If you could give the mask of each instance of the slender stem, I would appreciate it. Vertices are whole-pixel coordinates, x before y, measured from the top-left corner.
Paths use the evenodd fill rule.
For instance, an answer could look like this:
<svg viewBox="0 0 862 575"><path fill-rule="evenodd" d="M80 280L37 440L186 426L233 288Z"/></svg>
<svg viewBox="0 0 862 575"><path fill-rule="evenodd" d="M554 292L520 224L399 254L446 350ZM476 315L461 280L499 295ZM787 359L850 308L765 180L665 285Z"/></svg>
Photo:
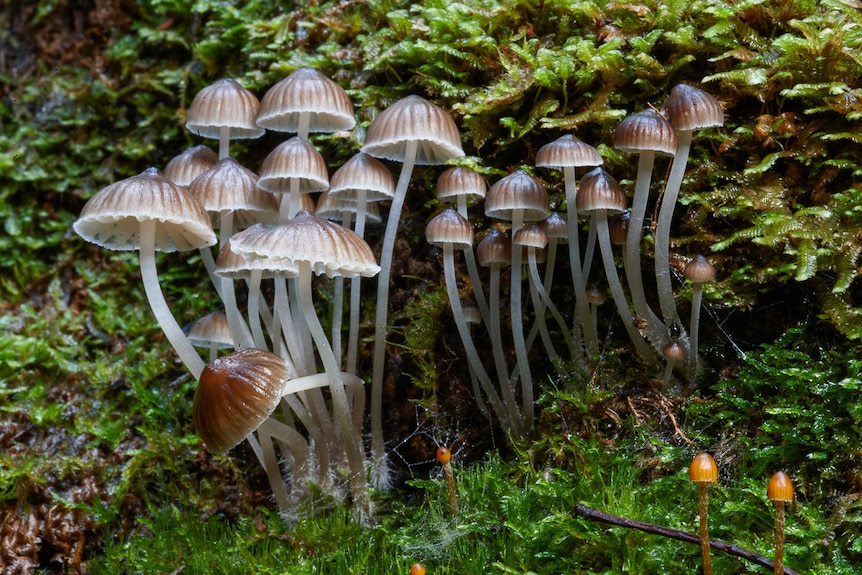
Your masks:
<svg viewBox="0 0 862 575"><path fill-rule="evenodd" d="M357 275L351 278L349 312L349 324L346 367L346 371L350 373L357 373L360 308L361 276ZM359 189L356 198L357 206L357 211L354 230L357 235L364 238L364 231L366 220L367 194L365 189Z"/></svg>
<svg viewBox="0 0 862 575"><path fill-rule="evenodd" d="M578 353L575 343L566 325L566 323L556 306L550 298L549 295L540 281L536 259L535 248L528 248L528 260L530 276L531 277L537 293L544 305L551 313L560 327L569 350L572 361L577 362L584 363L585 358Z"/></svg>
<svg viewBox="0 0 862 575"><path fill-rule="evenodd" d="M490 314L488 304L484 292L481 288L481 281L475 256L472 246L467 248L463 249L464 258L471 284L472 292L483 322L487 324L490 320ZM460 195L457 199L457 212L468 221L467 203L466 196Z"/></svg>
<svg viewBox="0 0 862 575"><path fill-rule="evenodd" d="M268 478L269 483L278 506L281 513L287 515L290 510L289 498L286 487L270 437L263 433L258 433L261 437L260 444L255 438L253 434L249 434L246 438L265 470Z"/></svg>
<svg viewBox="0 0 862 575"><path fill-rule="evenodd" d="M574 167L565 167L563 171L567 206L568 236L568 243L570 258L570 265L576 301L576 306L587 355L591 359L598 354L598 338L596 330L591 323L588 303L586 299L586 281L583 274L580 252L578 217L576 206L577 191Z"/></svg>
<svg viewBox="0 0 862 575"><path fill-rule="evenodd" d="M691 306L691 315L689 353L689 365L690 375L693 379L697 375L698 361L699 319L700 315L703 290L703 284L699 282L693 284L693 288Z"/></svg>
<svg viewBox="0 0 862 575"><path fill-rule="evenodd" d="M152 311L163 332L186 367L197 381L199 379L205 363L194 348L170 311L159 283L155 262L155 241L157 220L145 220L141 222L140 237L140 265L142 281Z"/></svg>
<svg viewBox="0 0 862 575"><path fill-rule="evenodd" d="M573 516L605 524L623 527L670 538L692 544L699 545L701 540L697 534L691 533L654 524L621 517L587 507L577 503L572 512ZM773 561L764 556L744 548L712 538L709 542L710 547L717 550L749 561L755 564L771 569L773 568ZM800 575L795 571L784 566L783 575Z"/></svg>
<svg viewBox="0 0 862 575"><path fill-rule="evenodd" d="M496 371L503 401L507 407L512 427L512 433L519 437L523 432L523 423L520 410L515 398L509 378L509 374L502 342L500 294L500 278L501 272L499 264L490 267L489 282L489 303L490 321L488 325L491 338Z"/></svg>
<svg viewBox="0 0 862 575"><path fill-rule="evenodd" d="M699 491L699 536L703 562L703 571L704 575L713 575L712 567L711 554L708 531L708 494L707 490L708 484L702 481L698 483Z"/></svg>
<svg viewBox="0 0 862 575"><path fill-rule="evenodd" d="M390 473L385 453L382 418L382 400L388 315L388 305L389 285L395 240L401 213L414 164L417 146L417 141L408 141L402 168L390 208L382 246L376 303L371 400L370 410L372 433L372 483L379 488L388 488L391 482Z"/></svg>
<svg viewBox="0 0 862 575"><path fill-rule="evenodd" d="M784 540L785 522L785 501L775 501L776 514L775 529L775 547L774 574L779 575L784 572L783 565Z"/></svg>
<svg viewBox="0 0 862 575"><path fill-rule="evenodd" d="M532 379L526 344L523 324L521 295L522 291L522 247L513 243L512 250L512 256L510 292L510 309L513 340L516 354L518 371L521 379L522 401L522 410L524 418L524 428L527 432L533 427L534 413ZM523 209L514 209L512 216L512 239L523 226Z"/></svg>
<svg viewBox="0 0 862 575"><path fill-rule="evenodd" d="M219 150L219 160L229 157L229 152L230 134L231 128L227 126L220 127Z"/></svg>
<svg viewBox="0 0 862 575"><path fill-rule="evenodd" d="M446 477L448 490L449 494L450 510L453 516L457 514L457 498L454 474L451 466L451 462L447 462L442 465Z"/></svg>

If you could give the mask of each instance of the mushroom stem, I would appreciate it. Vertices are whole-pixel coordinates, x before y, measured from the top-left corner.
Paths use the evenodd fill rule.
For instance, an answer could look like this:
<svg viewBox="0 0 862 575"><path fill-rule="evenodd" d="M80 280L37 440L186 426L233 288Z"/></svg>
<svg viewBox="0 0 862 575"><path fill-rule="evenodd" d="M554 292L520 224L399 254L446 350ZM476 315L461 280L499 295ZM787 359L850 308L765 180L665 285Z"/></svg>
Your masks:
<svg viewBox="0 0 862 575"><path fill-rule="evenodd" d="M691 305L690 332L689 336L690 340L689 347L689 359L688 363L691 370L690 378L697 377L698 361L698 342L699 322L703 290L703 283L697 281L693 286Z"/></svg>
<svg viewBox="0 0 862 575"><path fill-rule="evenodd" d="M375 325L372 382L370 414L371 418L372 446L372 482L378 487L383 488L388 487L391 482L390 473L386 458L383 434L382 413L382 399L388 313L388 304L389 286L395 240L401 212L412 173L418 144L415 140L409 140L406 144L404 159L387 220L381 252L375 315Z"/></svg>
<svg viewBox="0 0 862 575"><path fill-rule="evenodd" d="M349 323L346 368L347 373L356 373L357 368L360 302L361 286L361 276L356 274L351 280L349 310ZM367 191L363 188L359 188L356 193L357 211L354 230L359 237L364 237L364 231L366 220L366 201Z"/></svg>
<svg viewBox="0 0 862 575"><path fill-rule="evenodd" d="M471 288L477 307L479 308L482 321L487 324L490 318L490 313L487 301L484 293L481 287L481 281L476 260L475 254L472 247L462 249L469 277L471 282ZM457 199L457 210L460 215L468 220L467 203L467 198L463 195L459 195Z"/></svg>
<svg viewBox="0 0 862 575"><path fill-rule="evenodd" d="M566 200L568 208L567 216L568 224L568 242L570 258L570 266L576 298L576 306L588 358L592 358L598 354L598 338L596 330L592 327L588 303L585 298L586 281L583 272L580 253L578 218L576 203L577 190L574 167L563 167Z"/></svg>
<svg viewBox="0 0 862 575"><path fill-rule="evenodd" d="M279 466L277 457L271 442L271 438L265 434L261 434L261 440L259 443L252 433L247 436L246 439L266 472L270 486L280 511L284 515L288 514L290 509L288 493Z"/></svg>
<svg viewBox="0 0 862 575"><path fill-rule="evenodd" d="M231 128L228 126L221 126L219 130L219 160L226 158L230 156L229 152L230 136Z"/></svg>
<svg viewBox="0 0 862 575"><path fill-rule="evenodd" d="M776 518L775 521L775 543L774 566L774 574L779 575L784 573L783 563L784 543L785 519L785 502L778 499L775 503Z"/></svg>
<svg viewBox="0 0 862 575"><path fill-rule="evenodd" d="M534 417L532 378L530 369L523 324L521 295L522 291L521 246L513 244L512 257L510 292L510 309L513 339L517 362L517 371L520 375L522 394L522 409L524 420L524 428L526 432L532 428ZM523 226L523 209L514 209L512 215L512 238Z"/></svg>
<svg viewBox="0 0 862 575"><path fill-rule="evenodd" d="M548 309L558 324L563 334L567 346L569 350L572 361L583 364L585 360L577 351L577 347L566 325L566 323L558 309L552 301L540 280L536 258L536 248L532 247L528 247L528 264L529 272L533 287L541 302L540 307ZM547 327L542 317L542 322L540 328L544 327L545 332L547 332ZM549 334L547 339L551 340ZM538 308L534 302L534 307Z"/></svg>
<svg viewBox="0 0 862 575"><path fill-rule="evenodd" d="M708 529L708 492L707 494L708 483L704 482L698 482L699 494L699 534L703 563L703 571L704 575L712 575L712 570L711 553Z"/></svg>
<svg viewBox="0 0 862 575"><path fill-rule="evenodd" d="M147 298L152 311L163 332L186 367L197 381L199 380L205 364L184 333L169 309L160 286L155 261L155 241L157 220L150 219L140 222L140 265L142 280Z"/></svg>

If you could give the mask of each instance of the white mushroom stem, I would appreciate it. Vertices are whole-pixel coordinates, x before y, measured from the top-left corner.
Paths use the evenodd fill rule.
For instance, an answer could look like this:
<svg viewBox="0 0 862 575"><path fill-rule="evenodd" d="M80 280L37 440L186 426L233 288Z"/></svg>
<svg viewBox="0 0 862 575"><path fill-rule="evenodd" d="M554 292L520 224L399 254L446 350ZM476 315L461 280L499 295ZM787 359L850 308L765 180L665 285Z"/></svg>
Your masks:
<svg viewBox="0 0 862 575"><path fill-rule="evenodd" d="M473 295L483 321L487 324L490 318L490 314L488 304L481 286L481 281L475 256L472 246L462 250L470 281ZM466 196L460 194L457 198L457 211L464 219L469 221Z"/></svg>
<svg viewBox="0 0 862 575"><path fill-rule="evenodd" d="M224 159L230 156L229 152L230 136L231 128L227 126L220 127L219 150L219 160Z"/></svg>
<svg viewBox="0 0 862 575"><path fill-rule="evenodd" d="M349 322L346 367L347 373L357 373L359 323L360 312L361 276L356 274L351 280L349 310ZM354 231L360 238L364 238L364 231L366 220L367 195L365 189L358 189L356 198L357 208Z"/></svg>
<svg viewBox="0 0 862 575"><path fill-rule="evenodd" d="M679 322L673 292L670 270L669 245L671 224L689 154L692 135L692 130L677 131L677 148L670 170L660 208L656 230L655 245L655 269L658 292L662 314L666 325Z"/></svg>
<svg viewBox="0 0 862 575"><path fill-rule="evenodd" d="M159 283L155 262L155 241L157 220L151 219L140 222L140 265L142 280L148 301L154 315L160 327L182 361L195 379L199 380L204 367L204 362L192 345L172 314L165 299Z"/></svg>
<svg viewBox="0 0 862 575"><path fill-rule="evenodd" d="M377 487L388 487L390 482L388 466L386 461L382 421L382 399L388 315L388 305L389 287L394 247L401 212L412 173L418 144L414 139L407 142L404 160L390 208L381 251L376 305L371 399L370 413L371 417L373 482Z"/></svg>
<svg viewBox="0 0 862 575"><path fill-rule="evenodd" d="M259 349L268 349L264 333L262 328L260 310L261 310L260 285L262 277L262 271L254 268L250 273L250 277L248 281L248 314L249 322L255 345ZM275 340L272 347L276 347ZM282 355L277 352L273 350L275 354ZM291 360L290 365L293 365Z"/></svg>
<svg viewBox="0 0 862 575"><path fill-rule="evenodd" d="M582 269L576 201L577 193L575 173L575 167L563 167L567 207L568 233L568 242L570 258L570 265L576 300L577 314L587 352L587 356L591 358L598 354L598 337L596 331L592 327L588 303L585 298L586 282Z"/></svg>
<svg viewBox="0 0 862 575"><path fill-rule="evenodd" d="M454 249L452 243L442 243L445 281L455 324L467 354L468 362L478 377L489 403L504 427L519 431L512 421L509 413L501 401L482 363L469 331L457 289L454 260ZM477 397L477 401L481 403L481 397Z"/></svg>
<svg viewBox="0 0 862 575"><path fill-rule="evenodd" d="M298 279L298 298L310 333L329 380L334 419L341 432L341 438L344 443L350 471L350 487L355 511L363 521L369 519L371 511L364 465L365 459L359 439L355 436L350 406L344 384L344 377L337 362L333 351L314 309L311 286L312 272L310 263L306 261L298 261L299 274Z"/></svg>
<svg viewBox="0 0 862 575"><path fill-rule="evenodd" d="M261 434L261 442L259 443L252 433L247 436L246 439L265 470L280 512L283 514L288 514L290 510L289 499L285 483L280 470L277 457L271 442L271 438L265 434Z"/></svg>
<svg viewBox="0 0 862 575"><path fill-rule="evenodd" d="M532 384L532 378L529 363L523 324L521 295L522 291L521 246L513 244L512 255L510 294L510 309L513 339L516 354L517 370L520 375L522 394L522 410L524 418L524 430L531 430L534 418L534 400ZM523 209L514 209L512 215L512 238L523 226Z"/></svg>
<svg viewBox="0 0 862 575"><path fill-rule="evenodd" d="M655 355L634 325L632 314L628 306L614 261L607 220L607 210L601 209L593 212L604 269L610 291L625 328L639 355L645 360L654 361Z"/></svg>
<svg viewBox="0 0 862 575"><path fill-rule="evenodd" d="M693 290L692 292L689 343L689 360L690 378L697 377L698 359L699 322L703 290L703 282L694 282L692 286Z"/></svg>
<svg viewBox="0 0 862 575"><path fill-rule="evenodd" d="M271 417L265 420L258 429L258 434L265 434L278 440L282 446L282 450L287 449L294 460L291 466L294 489L306 480L310 479L309 475L311 466L309 445L306 439L295 429Z"/></svg>

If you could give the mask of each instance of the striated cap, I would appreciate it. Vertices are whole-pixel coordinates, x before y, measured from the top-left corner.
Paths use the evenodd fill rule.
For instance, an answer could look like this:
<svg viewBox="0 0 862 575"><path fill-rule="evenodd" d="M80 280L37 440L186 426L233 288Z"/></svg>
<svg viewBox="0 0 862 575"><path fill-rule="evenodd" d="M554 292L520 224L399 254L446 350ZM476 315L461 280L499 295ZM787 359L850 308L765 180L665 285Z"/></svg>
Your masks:
<svg viewBox="0 0 862 575"><path fill-rule="evenodd" d="M314 215L334 222L341 223L344 217L345 212L354 217L359 211L359 204L354 200L344 197L333 197L331 190L322 192L317 200L314 211ZM365 221L369 224L380 224L382 221L377 202L366 202L364 207L365 209Z"/></svg>
<svg viewBox="0 0 862 575"><path fill-rule="evenodd" d="M596 168L582 177L576 200L577 212L582 213L590 213L600 210L606 210L610 212L620 212L626 209L627 201L625 194L616 179L601 168Z"/></svg>
<svg viewBox="0 0 862 575"><path fill-rule="evenodd" d="M374 202L393 198L395 191L394 180L390 171L384 164L369 154L359 152L346 161L343 165L336 170L330 181L329 193L334 197L345 198L349 199L358 197L363 190L366 202Z"/></svg>
<svg viewBox="0 0 862 575"><path fill-rule="evenodd" d="M287 260L273 260L265 258L246 259L234 251L231 246L231 239L228 239L221 248L215 262L214 273L219 276L235 279L248 279L253 271L259 271L262 278L270 278L277 277L281 278L294 277L298 274L298 267L294 262ZM246 236L264 233L269 228L262 224L254 224L245 230L236 233L231 238L239 236L241 242Z"/></svg>
<svg viewBox="0 0 862 575"><path fill-rule="evenodd" d="M233 79L226 78L217 81L198 92L187 111L186 128L193 133L202 137L220 139L221 128L230 128L230 139L248 139L260 137L266 131L257 125L256 118L260 104L256 96Z"/></svg>
<svg viewBox="0 0 862 575"><path fill-rule="evenodd" d="M688 280L694 283L702 283L711 282L715 276L715 267L702 255L698 254L687 264L684 270L684 277Z"/></svg>
<svg viewBox="0 0 862 575"><path fill-rule="evenodd" d="M664 116L653 109L649 109L630 115L623 120L614 132L613 141L615 147L624 152L638 153L644 151L650 151L670 155L675 155L677 143L677 137L672 125Z"/></svg>
<svg viewBox="0 0 862 575"><path fill-rule="evenodd" d="M535 163L536 167L554 168L559 169L565 167L595 167L603 164L603 160L594 147L585 143L571 134L567 134L541 147L537 153Z"/></svg>
<svg viewBox="0 0 862 575"><path fill-rule="evenodd" d="M497 181L489 190L485 199L485 216L511 221L515 210L523 210L523 221L535 221L545 219L549 212L549 203L547 193L542 184L534 177L523 170L517 170Z"/></svg>
<svg viewBox="0 0 862 575"><path fill-rule="evenodd" d="M289 377L289 368L283 359L265 350L246 348L209 362L202 371L193 406L193 424L209 450L216 453L224 453L241 442L270 416L278 405Z"/></svg>
<svg viewBox="0 0 862 575"><path fill-rule="evenodd" d="M308 132L333 132L352 129L355 125L354 109L351 100L343 88L316 69L304 67L298 69L272 87L264 94L257 117L257 123L260 127L282 132L299 132L301 115L305 114L309 116Z"/></svg>
<svg viewBox="0 0 862 575"><path fill-rule="evenodd" d="M712 95L696 87L686 84L679 84L673 88L668 98L662 107L663 112L675 130L680 131L688 131L705 128L722 126L724 122L724 111L720 102Z"/></svg>
<svg viewBox="0 0 862 575"><path fill-rule="evenodd" d="M483 177L475 171L469 168L457 166L448 169L441 174L437 180L436 193L438 199L445 200L453 200L461 196L465 197L468 200L478 200L484 198L487 192L487 185Z"/></svg>
<svg viewBox="0 0 862 575"><path fill-rule="evenodd" d="M278 203L274 195L257 187L258 176L250 170L244 167L232 158L228 157L220 160L211 168L194 179L189 186L189 192L196 196L205 208L213 217L213 226L218 228L221 215L228 211L233 212L235 227L246 227L255 223L270 223L276 220L278 213Z"/></svg>
<svg viewBox="0 0 862 575"><path fill-rule="evenodd" d="M201 347L208 347L213 343L217 344L220 349L234 347L234 343L230 333L229 323L226 314L222 311L215 311L207 314L193 322L189 329L188 336L189 340L193 345Z"/></svg>
<svg viewBox="0 0 862 575"><path fill-rule="evenodd" d="M198 145L184 151L170 160L164 168L163 175L168 179L180 186L187 187L193 179L214 165L218 160L218 154L206 145Z"/></svg>
<svg viewBox="0 0 862 575"><path fill-rule="evenodd" d="M140 246L140 223L145 220L156 221L155 250L167 252L197 249L214 245L216 240L207 212L195 197L166 178L155 168L149 168L140 174L114 183L102 189L89 199L72 228L84 239L105 248L115 250L138 250Z"/></svg>
<svg viewBox="0 0 862 575"><path fill-rule="evenodd" d="M379 114L368 127L362 151L378 158L400 161L404 161L409 143L416 143L415 165L431 165L442 164L451 159L464 155L459 132L452 118L441 108L419 96L411 95L397 101Z"/></svg>
<svg viewBox="0 0 862 575"><path fill-rule="evenodd" d="M530 248L543 249L548 245L548 236L538 224L529 224L516 231L513 237L513 244Z"/></svg>
<svg viewBox="0 0 862 575"><path fill-rule="evenodd" d="M549 239L554 239L559 243L568 243L568 226L567 219L557 212L551 212L546 218L539 223Z"/></svg>
<svg viewBox="0 0 862 575"><path fill-rule="evenodd" d="M511 244L502 232L494 228L492 228L485 237L478 244L476 250L476 257L479 264L485 267L499 267L511 265Z"/></svg>
<svg viewBox="0 0 862 575"><path fill-rule="evenodd" d="M428 222L426 229L426 239L430 244L441 247L449 245L456 249L465 249L471 247L474 239L473 229L468 220L451 208L446 208Z"/></svg>
<svg viewBox="0 0 862 575"><path fill-rule="evenodd" d="M259 173L258 186L267 191L277 193L290 193L292 181L298 181L300 194L322 191L329 187L328 171L324 158L316 148L306 140L299 137L293 137L277 146L267 155L262 164Z"/></svg>

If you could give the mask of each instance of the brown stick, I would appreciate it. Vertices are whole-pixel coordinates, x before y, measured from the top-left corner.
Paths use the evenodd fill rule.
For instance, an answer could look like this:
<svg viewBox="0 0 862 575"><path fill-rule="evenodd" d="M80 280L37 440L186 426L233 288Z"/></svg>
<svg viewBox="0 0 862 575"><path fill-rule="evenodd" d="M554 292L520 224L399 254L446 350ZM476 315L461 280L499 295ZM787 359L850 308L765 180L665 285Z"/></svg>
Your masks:
<svg viewBox="0 0 862 575"><path fill-rule="evenodd" d="M629 528L678 540L688 543L700 545L700 537L696 534L617 516L577 504L572 511L572 515L601 523ZM766 557L744 548L718 540L710 539L709 544L711 548L746 560L771 570L775 568L773 561ZM782 571L786 575L800 575L795 571L785 566Z"/></svg>

